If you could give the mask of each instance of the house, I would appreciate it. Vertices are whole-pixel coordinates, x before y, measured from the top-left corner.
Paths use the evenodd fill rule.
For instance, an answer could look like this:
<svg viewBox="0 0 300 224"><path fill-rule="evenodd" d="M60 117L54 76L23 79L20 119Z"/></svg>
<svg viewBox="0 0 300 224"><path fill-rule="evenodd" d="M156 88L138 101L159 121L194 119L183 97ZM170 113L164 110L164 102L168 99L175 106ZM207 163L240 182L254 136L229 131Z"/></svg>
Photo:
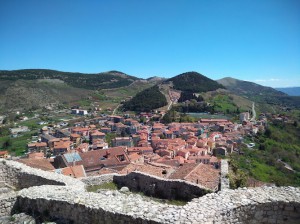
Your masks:
<svg viewBox="0 0 300 224"><path fill-rule="evenodd" d="M186 149L181 149L177 152L177 156L180 156L184 158L184 159L188 159L188 158L190 154L190 152Z"/></svg>
<svg viewBox="0 0 300 224"><path fill-rule="evenodd" d="M78 145L75 150L82 153L85 152L89 151L89 144L87 143L82 143Z"/></svg>
<svg viewBox="0 0 300 224"><path fill-rule="evenodd" d="M124 118L120 116L110 116L110 120L115 123L121 123L119 122L123 123L124 122Z"/></svg>
<svg viewBox="0 0 300 224"><path fill-rule="evenodd" d="M20 133L27 132L29 131L29 128L26 126L18 126L20 127L12 128L9 129L12 135L14 135L14 136Z"/></svg>
<svg viewBox="0 0 300 224"><path fill-rule="evenodd" d="M93 142L92 146L90 147L94 150L105 149L108 149L108 143L107 143L102 139L95 139Z"/></svg>
<svg viewBox="0 0 300 224"><path fill-rule="evenodd" d="M71 143L70 141L66 141L60 140L61 141L54 142L53 153L54 156L63 154L69 151L70 151L71 147Z"/></svg>
<svg viewBox="0 0 300 224"><path fill-rule="evenodd" d="M43 159L44 157L44 153L40 152L32 152L34 153L30 153L27 155L29 159Z"/></svg>
<svg viewBox="0 0 300 224"><path fill-rule="evenodd" d="M18 162L22 163L28 166L39 169L46 171L49 171L54 169L54 167L51 163L49 159L47 159L39 157L32 158L28 157L30 158L19 159Z"/></svg>
<svg viewBox="0 0 300 224"><path fill-rule="evenodd" d="M175 134L174 136L173 131L167 130L164 132L164 134L167 139L171 139L175 138Z"/></svg>
<svg viewBox="0 0 300 224"><path fill-rule="evenodd" d="M76 127L71 129L71 133L73 134L76 133L74 134L79 134L80 136L87 137L89 136L89 128L87 127Z"/></svg>
<svg viewBox="0 0 300 224"><path fill-rule="evenodd" d="M81 142L81 136L78 134L74 133L70 135L70 142L71 140L74 144L79 145Z"/></svg>
<svg viewBox="0 0 300 224"><path fill-rule="evenodd" d="M89 151L85 153L81 153L80 155L83 161L83 165L87 173L97 171L105 167L108 168L112 168L117 170L121 169L130 163L130 160L126 152L126 148L122 147L113 147L115 148L111 148L103 150L97 150Z"/></svg>
<svg viewBox="0 0 300 224"><path fill-rule="evenodd" d="M43 142L47 143L48 146L49 141L55 139L55 137L51 135L47 134L42 134L41 137L41 142Z"/></svg>
<svg viewBox="0 0 300 224"><path fill-rule="evenodd" d="M47 143L45 142L38 142L34 143L30 143L27 145L27 149L29 153L34 152L43 152L44 155L46 155L46 151Z"/></svg>
<svg viewBox="0 0 300 224"><path fill-rule="evenodd" d="M174 168L163 164L153 163L138 164L134 163L131 163L126 166L120 171L120 174L126 174L130 173L134 171L138 171L141 172L155 176L165 178L169 176L174 170Z"/></svg>
<svg viewBox="0 0 300 224"><path fill-rule="evenodd" d="M243 112L245 113L240 113L240 120L241 122L246 121L250 119L250 115L249 112Z"/></svg>
<svg viewBox="0 0 300 224"><path fill-rule="evenodd" d="M115 123L113 129L114 130L115 130L117 134L122 135L122 134L126 134L126 129L129 128L125 125L121 123Z"/></svg>
<svg viewBox="0 0 300 224"><path fill-rule="evenodd" d="M223 147L216 147L213 151L215 156L220 155L226 156L227 155L227 151L226 147L222 146Z"/></svg>
<svg viewBox="0 0 300 224"><path fill-rule="evenodd" d="M71 112L71 114L79 115L83 116L88 114L88 111L87 110L79 109L72 109Z"/></svg>
<svg viewBox="0 0 300 224"><path fill-rule="evenodd" d="M144 156L137 153L133 153L129 155L128 155L130 162L134 163L138 163L143 164L144 162Z"/></svg>
<svg viewBox="0 0 300 224"><path fill-rule="evenodd" d="M93 130L95 131L90 132L90 142L92 143L97 140L104 140L106 135L104 135L106 134L97 130Z"/></svg>
<svg viewBox="0 0 300 224"><path fill-rule="evenodd" d="M106 133L110 133L111 132L111 128L106 127L102 127L100 130L101 132Z"/></svg>
<svg viewBox="0 0 300 224"><path fill-rule="evenodd" d="M70 137L71 133L66 129L56 129L55 132L54 136L57 138L61 138Z"/></svg>
<svg viewBox="0 0 300 224"><path fill-rule="evenodd" d="M206 165L206 164L201 163L199 164L184 164L181 166L174 172L170 175L169 179L180 179L200 185L213 191L217 191L219 186L220 172L220 170L214 168L210 165Z"/></svg>
<svg viewBox="0 0 300 224"><path fill-rule="evenodd" d="M9 154L8 151L0 151L0 158L8 158Z"/></svg>
<svg viewBox="0 0 300 224"><path fill-rule="evenodd" d="M85 177L87 176L85 171L83 165L75 165L77 166L72 166L63 168L55 169L54 172L60 174L61 174L75 178L80 178Z"/></svg>
<svg viewBox="0 0 300 224"><path fill-rule="evenodd" d="M112 144L114 147L123 146L129 147L133 147L133 141L132 137L117 137L113 139L112 140Z"/></svg>
<svg viewBox="0 0 300 224"><path fill-rule="evenodd" d="M153 148L149 146L145 147L129 147L127 150L129 155L134 153L143 154L141 155L148 154L152 154L153 152Z"/></svg>
<svg viewBox="0 0 300 224"><path fill-rule="evenodd" d="M75 151L76 152L71 152L63 154L64 155L59 155L54 158L54 166L56 169L61 168L72 166L81 165L83 164L83 161L79 153Z"/></svg>

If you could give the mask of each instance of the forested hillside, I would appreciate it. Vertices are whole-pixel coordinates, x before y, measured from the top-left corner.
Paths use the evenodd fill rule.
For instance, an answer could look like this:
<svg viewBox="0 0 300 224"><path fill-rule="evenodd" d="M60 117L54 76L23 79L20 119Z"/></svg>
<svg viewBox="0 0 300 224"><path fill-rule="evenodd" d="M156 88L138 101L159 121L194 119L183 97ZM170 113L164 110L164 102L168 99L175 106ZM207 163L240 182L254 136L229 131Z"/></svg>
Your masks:
<svg viewBox="0 0 300 224"><path fill-rule="evenodd" d="M115 71L106 72L95 74L74 73L70 72L64 72L52 70L42 69L26 69L22 70L15 70L11 71L1 70L0 73L0 81L5 80L9 80L14 81L22 79L25 80L50 79L58 79L73 87L79 88L92 89L104 89L117 88L130 85L132 83L136 80L138 80L138 78L131 76L129 76L121 72Z"/></svg>
<svg viewBox="0 0 300 224"><path fill-rule="evenodd" d="M124 111L125 110L136 111L143 111L148 112L154 109L156 109L164 106L167 105L167 101L165 96L159 91L159 87L157 85L150 88L146 89L139 93L129 101L125 102L123 106Z"/></svg>
<svg viewBox="0 0 300 224"><path fill-rule="evenodd" d="M223 86L215 81L204 76L196 72L187 72L166 80L165 82L170 82L170 80L173 84L173 88L179 90L183 91L196 93L203 92L211 91L215 90L219 88L224 88Z"/></svg>

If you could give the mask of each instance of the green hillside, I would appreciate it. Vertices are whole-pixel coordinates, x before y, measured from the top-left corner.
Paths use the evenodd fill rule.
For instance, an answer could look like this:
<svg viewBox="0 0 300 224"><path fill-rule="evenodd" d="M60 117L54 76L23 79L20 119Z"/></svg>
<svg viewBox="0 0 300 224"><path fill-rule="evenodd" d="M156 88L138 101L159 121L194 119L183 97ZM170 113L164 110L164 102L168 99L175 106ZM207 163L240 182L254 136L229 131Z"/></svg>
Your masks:
<svg viewBox="0 0 300 224"><path fill-rule="evenodd" d="M244 81L227 77L216 81L221 84L227 88L229 90L236 94L247 98L258 103L263 104L275 105L293 107L300 107L300 97L294 96L289 96L286 94L270 87L266 87L258 84L246 81Z"/></svg>
<svg viewBox="0 0 300 224"><path fill-rule="evenodd" d="M104 89L117 88L130 85L132 83L136 80L138 80L138 78L131 76L129 76L121 72L115 71L106 72L95 74L74 73L70 72L64 72L52 70L42 69L25 69L23 70L16 70L10 71L4 70L0 70L0 81L5 80L9 80L14 81L22 79L23 80L51 79L56 79L60 80L73 87L79 88L92 89Z"/></svg>
<svg viewBox="0 0 300 224"><path fill-rule="evenodd" d="M156 109L164 106L167 105L167 101L165 95L160 92L159 87L156 85L152 87L144 90L140 92L130 100L126 102L122 105L124 110L135 111L143 111L148 112L154 109Z"/></svg>
<svg viewBox="0 0 300 224"><path fill-rule="evenodd" d="M197 93L211 91L215 90L219 88L224 88L223 86L215 81L208 78L196 72L188 72L181 74L174 77L166 80L165 82L170 82L170 80L173 84L173 88L179 90L184 91Z"/></svg>

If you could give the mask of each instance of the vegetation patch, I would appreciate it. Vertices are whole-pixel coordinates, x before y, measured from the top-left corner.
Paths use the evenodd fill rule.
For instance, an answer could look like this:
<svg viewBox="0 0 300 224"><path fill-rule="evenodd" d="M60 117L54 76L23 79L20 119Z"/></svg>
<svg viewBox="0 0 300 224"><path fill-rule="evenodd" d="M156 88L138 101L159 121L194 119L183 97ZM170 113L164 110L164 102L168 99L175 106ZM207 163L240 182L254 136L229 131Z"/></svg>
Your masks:
<svg viewBox="0 0 300 224"><path fill-rule="evenodd" d="M219 88L224 88L223 86L215 81L204 76L196 72L188 72L181 74L165 81L166 82L172 81L173 85L174 85L174 89L190 92L197 93L211 91L215 90Z"/></svg>
<svg viewBox="0 0 300 224"><path fill-rule="evenodd" d="M118 190L118 189L117 185L113 182L106 182L108 183L104 183L100 185L96 185L88 186L87 189L88 192L98 192L96 191L100 189L109 190Z"/></svg>
<svg viewBox="0 0 300 224"><path fill-rule="evenodd" d="M129 101L128 101L123 104L123 108L124 110L135 111L139 111L150 112L151 110L159 108L164 106L167 105L167 101L165 96L161 93L158 86L157 85L150 88L146 89L139 93Z"/></svg>
<svg viewBox="0 0 300 224"><path fill-rule="evenodd" d="M231 186L236 187L245 186L245 177L252 177L260 181L276 184L278 186L300 186L300 139L296 136L300 136L300 128L293 124L284 123L280 124L270 124L265 132L266 133L260 133L252 140L258 145L258 149L249 149L245 147L241 149L244 153L242 155L236 154L230 154L231 161L230 164L233 171L233 176L238 178L233 178L233 182L237 182Z"/></svg>

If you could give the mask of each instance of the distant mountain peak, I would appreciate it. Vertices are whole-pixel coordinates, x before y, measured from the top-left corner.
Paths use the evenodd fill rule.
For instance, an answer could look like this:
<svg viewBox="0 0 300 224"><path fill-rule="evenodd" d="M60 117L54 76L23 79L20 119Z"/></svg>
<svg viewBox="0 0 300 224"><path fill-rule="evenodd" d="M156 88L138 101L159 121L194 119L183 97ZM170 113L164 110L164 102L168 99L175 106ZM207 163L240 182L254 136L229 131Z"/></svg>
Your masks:
<svg viewBox="0 0 300 224"><path fill-rule="evenodd" d="M289 95L290 96L300 96L300 87L283 87L279 88L274 88L277 90L285 93Z"/></svg>
<svg viewBox="0 0 300 224"><path fill-rule="evenodd" d="M165 82L172 82L174 86L174 89L191 92L204 92L211 91L215 90L219 88L224 88L224 86L209 78L197 72L193 71L189 72L186 72L178 75L172 78L166 80Z"/></svg>

